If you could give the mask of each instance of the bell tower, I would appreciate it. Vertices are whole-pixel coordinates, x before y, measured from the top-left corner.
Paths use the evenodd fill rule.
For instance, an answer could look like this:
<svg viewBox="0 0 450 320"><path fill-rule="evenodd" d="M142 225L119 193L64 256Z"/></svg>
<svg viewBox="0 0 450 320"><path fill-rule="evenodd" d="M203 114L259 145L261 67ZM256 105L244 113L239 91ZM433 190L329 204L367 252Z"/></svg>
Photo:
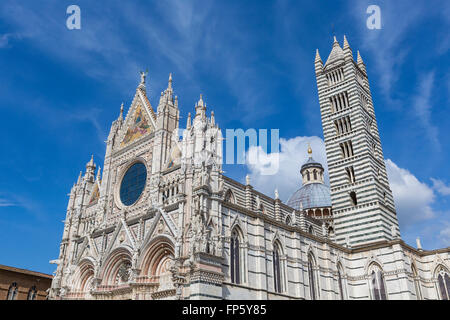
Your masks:
<svg viewBox="0 0 450 320"><path fill-rule="evenodd" d="M342 49L335 36L332 49L327 60L323 64L318 50L316 51L315 68L325 145L330 178L331 197L334 215L336 242L353 246L396 238L400 235L393 197L388 181L384 159L365 65L358 50L356 62L353 58L352 50L345 36Z"/></svg>

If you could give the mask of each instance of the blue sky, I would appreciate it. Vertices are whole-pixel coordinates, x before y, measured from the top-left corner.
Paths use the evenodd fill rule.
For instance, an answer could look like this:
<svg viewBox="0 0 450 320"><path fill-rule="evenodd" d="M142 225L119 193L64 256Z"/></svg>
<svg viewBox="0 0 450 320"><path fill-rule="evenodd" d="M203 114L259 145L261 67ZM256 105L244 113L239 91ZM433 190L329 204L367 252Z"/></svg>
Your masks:
<svg viewBox="0 0 450 320"><path fill-rule="evenodd" d="M324 162L321 124L314 70L315 49L319 48L323 61L327 58L335 35L341 43L345 33L354 52L359 49L367 67L382 143L395 200L403 239L415 247L415 237L420 236L425 250L450 245L450 161L449 50L450 4L446 1L386 1L233 1L20 1L1 0L0 5L0 151L0 263L50 273L56 268L47 261L57 258L70 188L92 154L98 165L103 166L106 137L111 123L118 116L121 102L129 107L139 80L138 71L148 69L147 90L153 107L157 106L160 92L166 88L169 72L173 73L174 89L179 98L183 126L201 92L221 128L279 128L281 139L281 167L279 176L270 178L258 176L258 167L242 165L226 166L226 174L240 181L249 173L254 187L270 194L278 187L283 201L300 186L299 168L304 160L307 141L312 143L315 157ZM381 7L382 30L368 30L366 9L371 3ZM75 3L81 8L82 30L68 30L66 8Z"/></svg>

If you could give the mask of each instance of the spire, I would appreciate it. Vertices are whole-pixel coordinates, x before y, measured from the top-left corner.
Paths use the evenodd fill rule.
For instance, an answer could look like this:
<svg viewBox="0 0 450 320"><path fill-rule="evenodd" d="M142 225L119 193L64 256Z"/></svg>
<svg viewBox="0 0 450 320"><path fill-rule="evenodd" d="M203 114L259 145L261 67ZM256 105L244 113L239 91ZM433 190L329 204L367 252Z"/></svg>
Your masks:
<svg viewBox="0 0 450 320"><path fill-rule="evenodd" d="M197 104L197 106L202 106L203 107L204 106L204 102L202 98L202 94L200 94L200 98Z"/></svg>
<svg viewBox="0 0 450 320"><path fill-rule="evenodd" d="M345 35L344 36L344 43L343 50L344 52L345 60L351 60L353 59L353 55L352 50Z"/></svg>
<svg viewBox="0 0 450 320"><path fill-rule="evenodd" d="M164 92L161 92L160 103L159 101L160 105L158 106L158 110L159 110L162 103L164 105L169 102L174 105L173 93L172 82L172 75L170 72L169 77L167 89L164 90Z"/></svg>
<svg viewBox="0 0 450 320"><path fill-rule="evenodd" d="M316 51L315 62L319 62L323 63L322 62L319 51L317 48Z"/></svg>
<svg viewBox="0 0 450 320"><path fill-rule="evenodd" d="M360 54L359 49L357 52L357 64L360 69L365 73L366 73L366 68L363 60Z"/></svg>
<svg viewBox="0 0 450 320"><path fill-rule="evenodd" d="M307 151L309 155L309 157L312 157L312 149L310 145L310 143L308 143L308 150Z"/></svg>
<svg viewBox="0 0 450 320"><path fill-rule="evenodd" d="M119 119L123 119L124 104L123 101L121 105Z"/></svg>
<svg viewBox="0 0 450 320"><path fill-rule="evenodd" d="M92 155L90 160L86 165L87 170L89 168L93 168L91 167L95 168L94 160L93 159L93 155Z"/></svg>
<svg viewBox="0 0 450 320"><path fill-rule="evenodd" d="M343 47L344 49L348 47L350 47L346 37L346 35L344 35L344 43Z"/></svg>
<svg viewBox="0 0 450 320"><path fill-rule="evenodd" d="M319 51L320 50L316 49L315 64L315 69L316 75L322 72L323 68L323 63L320 56Z"/></svg>
<svg viewBox="0 0 450 320"><path fill-rule="evenodd" d="M97 175L96 180L99 181L100 181L101 172L101 168L99 165L99 168L97 172Z"/></svg>
<svg viewBox="0 0 450 320"><path fill-rule="evenodd" d="M77 181L77 185L80 184L82 177L82 171L80 171L79 176Z"/></svg>
<svg viewBox="0 0 450 320"><path fill-rule="evenodd" d="M170 73L169 76L168 85L168 89L172 89L172 73Z"/></svg>
<svg viewBox="0 0 450 320"><path fill-rule="evenodd" d="M334 40L333 47L338 46L340 46L338 41L337 40L336 36L334 36Z"/></svg>
<svg viewBox="0 0 450 320"><path fill-rule="evenodd" d="M205 113L206 109L206 105L203 100L202 95L203 94L200 94L200 98L196 105L195 110L196 108L196 116L200 114L203 119L206 115Z"/></svg>
<svg viewBox="0 0 450 320"><path fill-rule="evenodd" d="M359 49L357 52L357 62L358 66L360 64L364 64L363 60L360 54Z"/></svg>
<svg viewBox="0 0 450 320"><path fill-rule="evenodd" d="M187 123L186 128L189 129L191 128L191 113L188 113Z"/></svg>
<svg viewBox="0 0 450 320"><path fill-rule="evenodd" d="M215 118L214 111L211 111L211 125L214 126L215 124Z"/></svg>

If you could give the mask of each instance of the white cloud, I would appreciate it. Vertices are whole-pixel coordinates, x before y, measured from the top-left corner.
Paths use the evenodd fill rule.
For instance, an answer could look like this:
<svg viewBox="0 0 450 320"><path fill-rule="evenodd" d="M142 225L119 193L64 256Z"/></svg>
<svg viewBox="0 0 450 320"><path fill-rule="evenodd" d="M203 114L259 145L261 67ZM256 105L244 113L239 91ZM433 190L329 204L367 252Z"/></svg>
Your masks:
<svg viewBox="0 0 450 320"><path fill-rule="evenodd" d="M300 167L306 162L308 157L307 150L309 142L313 151L313 158L324 166L326 170L326 180L327 178L327 168L324 141L317 136L306 137L295 137L291 139L280 139L280 150L279 154L268 154L263 151L261 147L250 147L246 159L257 156L259 161L255 164L251 164L247 163L251 184L255 189L274 198L274 191L276 187L279 192L281 200L287 201L291 194L301 187L301 182ZM273 175L263 175L269 165L275 166L274 162L278 160L278 172Z"/></svg>
<svg viewBox="0 0 450 320"><path fill-rule="evenodd" d="M408 44L403 41L409 34L409 30L413 27L417 25L417 21L422 17L423 8L419 5L413 5L396 1L388 2L384 3L381 7L382 30L370 30L366 28L366 20L368 16L365 9L372 3L369 1L361 1L356 5L352 4L353 13L361 27L359 30L361 31L360 35L363 40L363 51L369 50L372 55L380 79L378 83L382 90L384 97L394 106L399 104L402 100L392 100L391 96L393 92L393 88L398 79L399 75L398 71L403 64L407 55L411 48ZM409 14L403 14L402 19L398 19L399 12L406 12ZM364 60L364 52L361 53Z"/></svg>
<svg viewBox="0 0 450 320"><path fill-rule="evenodd" d="M428 219L433 218L435 215L431 206L435 199L435 195L432 188L426 184L418 180L412 173L405 169L398 167L392 160L388 159L385 161L390 184L394 197L397 214L401 226L408 226L416 222Z"/></svg>
<svg viewBox="0 0 450 320"><path fill-rule="evenodd" d="M433 183L433 188L442 195L450 195L450 186L447 186L442 180L431 178L431 179Z"/></svg>
<svg viewBox="0 0 450 320"><path fill-rule="evenodd" d="M314 159L322 164L326 169L326 179L328 182L328 176L325 147L322 139L313 135L312 137L297 137L290 139L280 139L280 150L279 154L268 154L263 151L261 147L251 147L247 154L247 159L251 157L258 157L259 161L254 164L247 163L252 186L257 190L273 197L276 187L279 191L280 197L283 201L287 201L291 194L301 187L301 176L299 171L301 166L307 159L307 147L309 142L313 150L313 155ZM386 163L387 171L391 188L394 196L397 214L402 227L404 227L435 217L432 205L435 199L435 194L432 188L428 185L418 180L412 173L405 169L399 167L391 160L387 158ZM263 175L268 166L273 166L278 157L278 173L271 175Z"/></svg>
<svg viewBox="0 0 450 320"><path fill-rule="evenodd" d="M10 200L2 198L0 198L0 207L8 207L17 206L17 204Z"/></svg>
<svg viewBox="0 0 450 320"><path fill-rule="evenodd" d="M446 222L444 222L444 226L439 233L439 239L444 246L449 246L450 244L450 223Z"/></svg>
<svg viewBox="0 0 450 320"><path fill-rule="evenodd" d="M429 140L433 143L435 147L439 148L440 145L438 137L438 130L436 126L432 125L431 116L431 96L434 82L435 74L433 70L424 76L420 81L417 91L417 95L414 97L413 104L415 115L418 119L422 126L425 130Z"/></svg>

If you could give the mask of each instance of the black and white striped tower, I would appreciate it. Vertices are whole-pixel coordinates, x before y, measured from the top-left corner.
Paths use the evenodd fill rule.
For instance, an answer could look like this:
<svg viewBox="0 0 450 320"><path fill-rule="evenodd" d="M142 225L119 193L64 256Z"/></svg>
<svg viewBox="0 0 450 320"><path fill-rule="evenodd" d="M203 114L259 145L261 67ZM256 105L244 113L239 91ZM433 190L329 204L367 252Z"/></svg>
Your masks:
<svg viewBox="0 0 450 320"><path fill-rule="evenodd" d="M400 236L394 202L387 175L366 69L358 50L357 61L354 61L352 51L347 40L344 35L344 45L342 49L335 37L331 53L324 65L317 49L316 53L315 67L323 129L330 179L331 196L334 215L336 241L341 244L346 244L353 246L385 240L391 240Z"/></svg>

